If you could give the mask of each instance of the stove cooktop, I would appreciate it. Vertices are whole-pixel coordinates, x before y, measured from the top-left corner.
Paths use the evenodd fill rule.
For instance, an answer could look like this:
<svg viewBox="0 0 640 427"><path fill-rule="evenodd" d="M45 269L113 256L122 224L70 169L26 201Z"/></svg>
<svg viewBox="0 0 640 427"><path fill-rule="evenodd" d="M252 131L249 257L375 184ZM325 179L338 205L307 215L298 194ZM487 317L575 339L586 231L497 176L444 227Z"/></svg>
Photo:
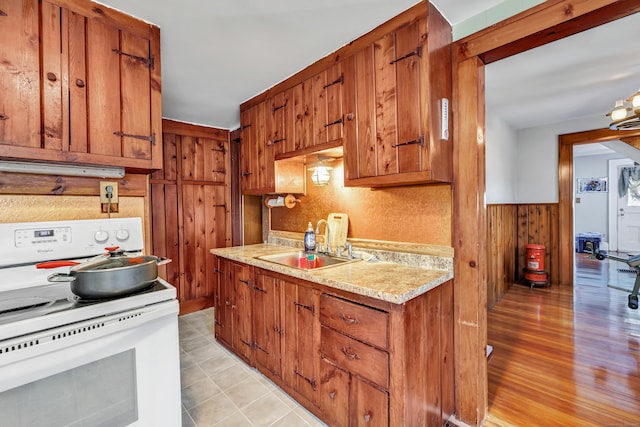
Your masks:
<svg viewBox="0 0 640 427"><path fill-rule="evenodd" d="M111 299L84 300L73 294L68 283L54 283L0 292L0 341L7 339L50 328L85 320L101 317L171 300L176 300L176 289L164 280L159 279L147 288L139 292Z"/></svg>

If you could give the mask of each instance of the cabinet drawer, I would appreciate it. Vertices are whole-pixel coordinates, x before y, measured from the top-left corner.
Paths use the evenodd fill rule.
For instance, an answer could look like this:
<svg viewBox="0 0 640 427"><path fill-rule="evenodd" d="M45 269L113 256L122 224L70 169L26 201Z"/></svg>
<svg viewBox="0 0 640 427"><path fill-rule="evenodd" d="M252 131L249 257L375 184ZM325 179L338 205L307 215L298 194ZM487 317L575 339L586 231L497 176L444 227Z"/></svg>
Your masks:
<svg viewBox="0 0 640 427"><path fill-rule="evenodd" d="M385 349L388 349L388 313L323 294L320 301L320 320L322 324L342 332L357 339Z"/></svg>
<svg viewBox="0 0 640 427"><path fill-rule="evenodd" d="M323 326L321 329L321 356L335 363L338 366L369 380L384 388L388 388L389 368L389 356L386 352L362 343Z"/></svg>

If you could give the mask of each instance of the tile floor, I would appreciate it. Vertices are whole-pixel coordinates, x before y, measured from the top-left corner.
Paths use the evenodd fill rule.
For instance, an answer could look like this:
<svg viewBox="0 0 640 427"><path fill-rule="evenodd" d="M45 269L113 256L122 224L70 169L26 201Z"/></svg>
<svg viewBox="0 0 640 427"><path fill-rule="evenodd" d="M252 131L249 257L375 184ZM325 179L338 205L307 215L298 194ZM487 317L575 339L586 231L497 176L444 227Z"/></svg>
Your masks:
<svg viewBox="0 0 640 427"><path fill-rule="evenodd" d="M215 341L213 331L213 309L208 309L178 317L179 323L182 393L182 427L189 427L267 427L316 427L325 425L256 370L249 367L238 358Z"/></svg>

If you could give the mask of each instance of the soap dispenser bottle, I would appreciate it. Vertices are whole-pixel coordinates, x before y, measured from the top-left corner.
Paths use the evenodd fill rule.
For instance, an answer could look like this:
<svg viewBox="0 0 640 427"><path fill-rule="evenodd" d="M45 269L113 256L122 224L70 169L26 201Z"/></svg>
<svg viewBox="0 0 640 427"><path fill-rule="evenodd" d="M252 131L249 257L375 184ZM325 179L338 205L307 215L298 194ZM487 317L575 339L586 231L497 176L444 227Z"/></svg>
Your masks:
<svg viewBox="0 0 640 427"><path fill-rule="evenodd" d="M304 247L305 251L309 252L315 250L316 242L316 237L314 232L313 227L311 222L309 222L308 227L305 233L304 238Z"/></svg>

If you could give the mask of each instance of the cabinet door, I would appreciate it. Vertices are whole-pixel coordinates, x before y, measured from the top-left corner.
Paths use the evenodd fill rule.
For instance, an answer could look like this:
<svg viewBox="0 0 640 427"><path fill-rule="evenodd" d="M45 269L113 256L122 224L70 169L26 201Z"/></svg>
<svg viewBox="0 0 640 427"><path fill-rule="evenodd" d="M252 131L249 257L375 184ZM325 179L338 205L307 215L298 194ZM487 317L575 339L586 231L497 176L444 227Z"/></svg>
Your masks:
<svg viewBox="0 0 640 427"><path fill-rule="evenodd" d="M250 266L233 263L233 272L235 287L234 326L234 338L233 347L241 357L250 363L251 359L252 341L251 318L251 298L252 294L251 289L252 284L251 275L252 270Z"/></svg>
<svg viewBox="0 0 640 427"><path fill-rule="evenodd" d="M349 373L337 367L322 357L320 364L320 370L318 390L318 405L324 414L332 421L332 425L343 427L349 426Z"/></svg>
<svg viewBox="0 0 640 427"><path fill-rule="evenodd" d="M389 426L389 400L387 392L378 389L352 375L350 387L350 426L355 427L385 427Z"/></svg>
<svg viewBox="0 0 640 427"><path fill-rule="evenodd" d="M343 79L340 62L313 77L313 118L314 132L313 145L318 145L337 140L343 138L343 129L344 117L342 113L342 93Z"/></svg>
<svg viewBox="0 0 640 427"><path fill-rule="evenodd" d="M285 282L284 289L284 339L283 362L283 381L310 401L314 403L317 385L318 355L317 347L319 340L315 319L315 315L318 305L319 293L309 288Z"/></svg>
<svg viewBox="0 0 640 427"><path fill-rule="evenodd" d="M346 119L344 144L346 185L388 185L425 182L434 180L450 182L451 144L441 139L439 103L442 97L450 97L450 68L445 49L439 46L443 24L434 17L429 23L429 31L433 27L434 43L427 39L427 18L417 20L396 29L343 61L343 72L345 81L344 106Z"/></svg>
<svg viewBox="0 0 640 427"><path fill-rule="evenodd" d="M243 193L248 194L263 194L273 191L274 183L274 174L273 170L274 154L274 149L273 145L267 145L267 110L270 110L268 101L264 101L241 112L241 127L242 131L241 142L241 174L242 180L241 185Z"/></svg>
<svg viewBox="0 0 640 427"><path fill-rule="evenodd" d="M263 368L280 378L280 288L280 280L270 276L262 274L256 274L253 289L253 330L254 346L255 350L254 354L256 366Z"/></svg>
<svg viewBox="0 0 640 427"><path fill-rule="evenodd" d="M298 84L292 89L293 100L294 132L294 151L303 149L308 147L313 146L314 137L313 126L313 79L310 78Z"/></svg>
<svg viewBox="0 0 640 427"><path fill-rule="evenodd" d="M37 3L29 1L13 2L20 10L6 8L1 31L12 31L13 35L5 37L0 53L1 62L17 69L18 73L1 73L0 84L3 95L4 115L8 117L0 122L1 145L19 145L25 148L11 153L16 158L122 166L140 169L162 168L160 71L159 54L159 32L157 28L124 14L93 3L67 0L41 0L39 13L40 29L32 16L38 12ZM21 123L21 142L11 140L17 135L14 125ZM0 146L0 155L6 155L8 148ZM38 62L33 57L34 50L38 55ZM25 111L18 116L16 108ZM9 18L9 25L5 26L5 18ZM13 26L19 21L20 27Z"/></svg>
<svg viewBox="0 0 640 427"><path fill-rule="evenodd" d="M40 147L40 57L38 0L0 0L0 9L3 13L0 17L0 82L0 92L2 99L0 103L0 144L15 146Z"/></svg>
<svg viewBox="0 0 640 427"><path fill-rule="evenodd" d="M235 290L235 284L233 278L233 270L230 261L223 258L219 264L220 271L219 276L219 302L220 310L216 309L216 319L215 332L216 338L223 342L229 347L233 347L233 342L234 332L233 328L234 324Z"/></svg>

